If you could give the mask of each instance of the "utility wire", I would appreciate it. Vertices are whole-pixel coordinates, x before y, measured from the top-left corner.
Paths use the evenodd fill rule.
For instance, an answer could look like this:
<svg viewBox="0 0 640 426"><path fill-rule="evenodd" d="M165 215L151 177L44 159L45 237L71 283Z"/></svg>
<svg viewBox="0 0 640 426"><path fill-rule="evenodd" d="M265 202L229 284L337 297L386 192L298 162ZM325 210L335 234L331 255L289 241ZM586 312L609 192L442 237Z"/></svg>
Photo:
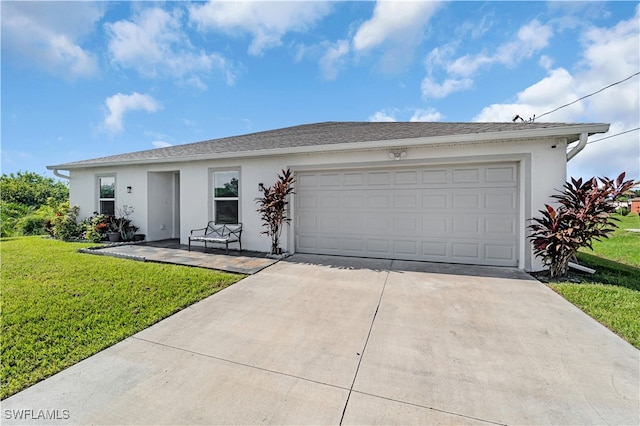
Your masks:
<svg viewBox="0 0 640 426"><path fill-rule="evenodd" d="M535 121L539 118L557 111L561 109L576 103L584 99L594 95L603 91L609 88L626 81L640 74L640 71L631 75L626 78L611 84L597 91L579 98L571 102L556 108L553 110L545 113L538 116L534 116Z"/></svg>
<svg viewBox="0 0 640 426"><path fill-rule="evenodd" d="M601 141L607 139L622 135L628 133L635 131L640 130L640 127L636 127L636 128L624 131L613 135L607 136L602 138L587 142L587 144L589 144Z"/></svg>

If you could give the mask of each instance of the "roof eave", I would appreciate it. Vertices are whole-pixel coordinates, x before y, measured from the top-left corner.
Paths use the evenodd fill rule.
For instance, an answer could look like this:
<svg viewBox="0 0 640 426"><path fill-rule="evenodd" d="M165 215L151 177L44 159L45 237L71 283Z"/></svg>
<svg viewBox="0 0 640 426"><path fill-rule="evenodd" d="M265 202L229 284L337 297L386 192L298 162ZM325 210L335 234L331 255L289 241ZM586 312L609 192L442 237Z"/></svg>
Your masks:
<svg viewBox="0 0 640 426"><path fill-rule="evenodd" d="M271 156L294 154L304 154L320 152L353 151L355 150L392 148L421 145L422 146L452 144L480 143L493 141L558 137L567 137L567 144L578 140L581 133L586 133L590 135L598 133L606 133L609 129L609 124L598 123L596 124L574 125L560 127L538 128L496 132L461 134L429 137L343 143L255 150L192 155L176 157L163 157L124 161L117 161L88 164L66 164L47 166L48 170L66 170L130 165L176 163L190 161L200 161L216 159L243 158Z"/></svg>

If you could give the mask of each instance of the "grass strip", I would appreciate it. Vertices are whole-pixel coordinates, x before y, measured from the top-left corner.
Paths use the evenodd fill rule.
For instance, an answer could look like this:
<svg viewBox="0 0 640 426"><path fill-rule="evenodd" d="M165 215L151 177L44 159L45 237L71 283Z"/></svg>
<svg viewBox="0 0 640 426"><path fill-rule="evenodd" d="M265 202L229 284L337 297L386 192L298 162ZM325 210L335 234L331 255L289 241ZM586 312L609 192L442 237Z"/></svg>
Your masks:
<svg viewBox="0 0 640 426"><path fill-rule="evenodd" d="M96 353L180 310L221 290L243 278L243 275L175 265L149 263L77 253L78 249L93 244L69 243L38 237L4 239L0 242L2 307L0 333L0 363L1 367L0 398L3 399Z"/></svg>
<svg viewBox="0 0 640 426"><path fill-rule="evenodd" d="M580 274L581 283L567 282L550 283L549 286L586 313L616 333L640 350L640 267L628 265L584 253L578 253L578 259L580 263L597 270L594 275Z"/></svg>

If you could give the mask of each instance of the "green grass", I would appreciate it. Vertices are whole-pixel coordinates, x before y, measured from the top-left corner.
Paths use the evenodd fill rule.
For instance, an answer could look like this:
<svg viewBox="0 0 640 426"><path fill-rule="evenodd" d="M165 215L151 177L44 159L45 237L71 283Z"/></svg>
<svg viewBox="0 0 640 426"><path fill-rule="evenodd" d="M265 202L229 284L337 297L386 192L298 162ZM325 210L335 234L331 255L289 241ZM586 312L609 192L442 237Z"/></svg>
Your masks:
<svg viewBox="0 0 640 426"><path fill-rule="evenodd" d="M594 275L579 274L580 283L566 282L550 283L550 287L559 293L569 301L625 339L640 350L640 233L633 233L623 230L627 228L640 228L640 220L636 214L623 217L617 216L623 220L617 224L621 227L607 239L594 244L594 251L582 250L578 254L579 263L597 270Z"/></svg>
<svg viewBox="0 0 640 426"><path fill-rule="evenodd" d="M77 253L78 249L92 244L69 243L37 237L3 239L0 244L2 297L1 330L1 371L0 398L3 399L96 353L166 317L240 280L245 276L182 266L138 262L130 260Z"/></svg>
<svg viewBox="0 0 640 426"><path fill-rule="evenodd" d="M626 216L616 215L613 216L621 221L615 222L618 227L611 235L608 239L604 239L601 241L595 241L593 245L594 251L592 252L588 249L581 249L581 253L591 253L612 260L626 264L640 267L640 233L626 231L626 229L640 229L640 216L637 214L630 214Z"/></svg>

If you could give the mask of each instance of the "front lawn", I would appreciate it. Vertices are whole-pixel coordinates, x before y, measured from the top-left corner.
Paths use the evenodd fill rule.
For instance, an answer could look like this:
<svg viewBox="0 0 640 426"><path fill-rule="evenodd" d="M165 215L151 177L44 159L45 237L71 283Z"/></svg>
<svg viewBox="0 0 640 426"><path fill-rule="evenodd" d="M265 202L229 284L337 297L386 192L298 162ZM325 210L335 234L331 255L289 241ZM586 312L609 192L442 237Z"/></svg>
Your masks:
<svg viewBox="0 0 640 426"><path fill-rule="evenodd" d="M77 253L78 249L92 244L70 243L37 237L3 239L0 244L2 297L0 360L1 364L0 399L5 398L90 356L182 309L242 279L243 275L225 273L197 268L143 262Z"/></svg>
<svg viewBox="0 0 640 426"><path fill-rule="evenodd" d="M619 228L609 238L594 244L594 251L582 250L577 255L580 264L596 269L596 274L592 275L580 273L573 274L582 282L559 282L548 285L572 303L625 339L640 350L640 234L624 231L628 228L640 229L640 221L637 214L631 214L625 217L616 216L623 220L618 222Z"/></svg>

